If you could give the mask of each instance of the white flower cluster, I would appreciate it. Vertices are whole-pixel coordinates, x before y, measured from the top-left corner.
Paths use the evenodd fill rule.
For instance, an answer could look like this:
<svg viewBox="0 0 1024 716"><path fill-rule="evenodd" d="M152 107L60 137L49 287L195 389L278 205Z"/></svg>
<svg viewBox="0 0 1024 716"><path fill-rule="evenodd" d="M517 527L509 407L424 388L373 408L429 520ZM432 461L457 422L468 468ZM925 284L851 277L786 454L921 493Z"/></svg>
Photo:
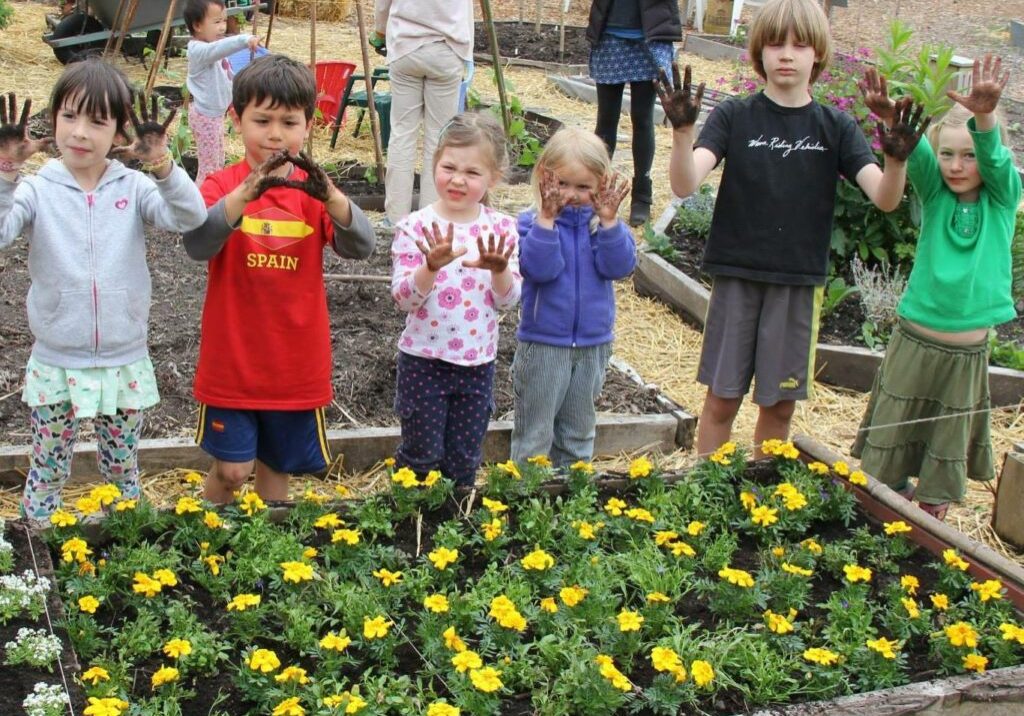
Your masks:
<svg viewBox="0 0 1024 716"><path fill-rule="evenodd" d="M27 612L30 617L34 619L38 618L44 611L46 597L50 589L50 581L46 578L37 576L27 569L21 576L13 575L6 575L0 576L0 625L22 612Z"/></svg>
<svg viewBox="0 0 1024 716"><path fill-rule="evenodd" d="M22 705L27 716L62 716L66 711L69 701L66 692L58 685L49 685L42 682L35 684L33 692L25 698Z"/></svg>
<svg viewBox="0 0 1024 716"><path fill-rule="evenodd" d="M25 664L39 668L47 668L52 671L52 663L60 656L62 649L61 640L41 629L20 628L14 641L10 641L5 644L6 656L5 663L9 665Z"/></svg>
<svg viewBox="0 0 1024 716"><path fill-rule="evenodd" d="M5 521L0 517L0 575L9 572L13 567L13 546L5 539Z"/></svg>

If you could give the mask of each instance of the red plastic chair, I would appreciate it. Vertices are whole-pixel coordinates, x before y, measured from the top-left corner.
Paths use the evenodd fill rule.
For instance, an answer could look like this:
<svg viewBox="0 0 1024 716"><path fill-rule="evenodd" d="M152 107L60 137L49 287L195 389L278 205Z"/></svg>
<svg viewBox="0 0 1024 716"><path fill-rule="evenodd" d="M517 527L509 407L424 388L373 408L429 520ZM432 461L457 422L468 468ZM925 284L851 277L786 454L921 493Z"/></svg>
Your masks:
<svg viewBox="0 0 1024 716"><path fill-rule="evenodd" d="M340 110L343 95L356 68L356 64L340 61L322 61L315 64L315 77L317 92L317 108L320 112L319 121L329 124L333 123Z"/></svg>

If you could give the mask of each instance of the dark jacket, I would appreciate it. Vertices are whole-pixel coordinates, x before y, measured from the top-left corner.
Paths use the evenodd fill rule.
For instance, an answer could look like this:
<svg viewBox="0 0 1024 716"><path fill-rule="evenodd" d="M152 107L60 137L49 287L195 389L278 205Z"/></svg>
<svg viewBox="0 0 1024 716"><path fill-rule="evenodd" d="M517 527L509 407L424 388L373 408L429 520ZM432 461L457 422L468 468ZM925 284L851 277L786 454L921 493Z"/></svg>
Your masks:
<svg viewBox="0 0 1024 716"><path fill-rule="evenodd" d="M640 4L642 27L645 40L652 41L679 42L682 37L682 28L678 4L678 0L632 0ZM609 12L615 0L593 0L587 30L587 38L591 45L596 46L606 28Z"/></svg>

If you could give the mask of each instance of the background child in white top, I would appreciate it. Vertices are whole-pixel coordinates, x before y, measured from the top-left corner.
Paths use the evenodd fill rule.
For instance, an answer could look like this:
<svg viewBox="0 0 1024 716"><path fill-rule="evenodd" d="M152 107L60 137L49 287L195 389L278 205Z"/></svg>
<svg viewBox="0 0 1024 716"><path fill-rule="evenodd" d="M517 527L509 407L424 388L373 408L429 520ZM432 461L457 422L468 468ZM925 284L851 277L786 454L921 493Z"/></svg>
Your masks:
<svg viewBox="0 0 1024 716"><path fill-rule="evenodd" d="M227 17L223 0L187 0L183 14L186 26L192 37L187 46L188 71L186 81L191 100L189 107L189 124L195 140L199 164L196 182L200 186L207 176L223 168L225 159L223 146L224 116L231 103L232 74L227 57L248 46L254 52L259 44L259 38L252 35L242 34L226 37Z"/></svg>
<svg viewBox="0 0 1024 716"><path fill-rule="evenodd" d="M515 220L484 205L487 193L501 178L506 161L505 138L499 125L489 115L469 113L456 116L441 132L433 168L438 200L397 224L392 249L392 295L399 308L409 313L399 344L396 410L401 420L402 440L395 457L398 465L423 474L435 469L460 484L472 484L482 458L482 445L493 406L493 377L498 338L498 310L514 307L520 296Z"/></svg>

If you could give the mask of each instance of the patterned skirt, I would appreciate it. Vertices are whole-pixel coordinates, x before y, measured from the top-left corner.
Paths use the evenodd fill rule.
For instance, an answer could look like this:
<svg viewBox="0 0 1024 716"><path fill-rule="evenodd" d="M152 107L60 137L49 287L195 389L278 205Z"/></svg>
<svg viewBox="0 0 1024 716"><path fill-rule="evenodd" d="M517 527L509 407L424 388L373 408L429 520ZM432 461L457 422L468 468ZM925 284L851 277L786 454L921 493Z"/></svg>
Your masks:
<svg viewBox="0 0 1024 716"><path fill-rule="evenodd" d="M671 78L671 63L674 57L673 43L664 41L648 42L641 40L631 40L604 34L597 45L591 51L589 69L591 78L598 84L619 84L631 82L651 81L657 78L660 68Z"/></svg>

